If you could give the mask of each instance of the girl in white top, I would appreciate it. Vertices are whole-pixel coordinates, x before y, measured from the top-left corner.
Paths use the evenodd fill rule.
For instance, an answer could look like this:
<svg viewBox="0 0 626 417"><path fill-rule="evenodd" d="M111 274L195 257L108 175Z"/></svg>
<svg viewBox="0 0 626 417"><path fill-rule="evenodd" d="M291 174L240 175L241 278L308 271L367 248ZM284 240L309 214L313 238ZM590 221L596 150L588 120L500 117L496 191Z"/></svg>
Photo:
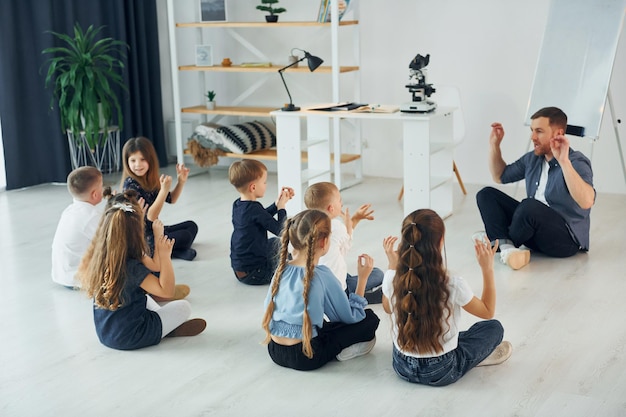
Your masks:
<svg viewBox="0 0 626 417"><path fill-rule="evenodd" d="M389 261L389 269L385 274L383 285L383 308L392 317L393 351L393 368L400 377L410 382L442 387L455 382L475 366L500 364L511 355L512 349L510 342L502 342L503 328L498 320L487 320L478 322L465 331L459 332L458 327L461 307L471 314L484 319L490 319L494 316L496 299L493 266L493 259L498 243L492 248L487 240L474 242L476 256L483 273L483 292L480 298L476 297L467 283L460 277L452 277L448 275L443 259L445 225L442 219L431 209L419 209L408 215L402 223L402 236L396 249L397 236L384 238L383 245Z"/></svg>

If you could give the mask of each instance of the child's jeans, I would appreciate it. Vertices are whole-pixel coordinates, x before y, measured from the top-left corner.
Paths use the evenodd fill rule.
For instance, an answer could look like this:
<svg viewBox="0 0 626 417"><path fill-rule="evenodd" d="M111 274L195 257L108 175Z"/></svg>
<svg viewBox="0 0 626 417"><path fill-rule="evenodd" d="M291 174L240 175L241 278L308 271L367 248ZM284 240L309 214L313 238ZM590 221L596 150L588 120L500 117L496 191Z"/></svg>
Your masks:
<svg viewBox="0 0 626 417"><path fill-rule="evenodd" d="M371 290L382 285L383 280L384 276L384 272L380 269L375 267L370 274L367 281L365 291ZM350 294L355 292L358 280L358 275L353 275L347 274L346 280L347 288Z"/></svg>
<svg viewBox="0 0 626 417"><path fill-rule="evenodd" d="M234 271L234 273L239 282L248 285L265 285L270 283L279 262L280 238L273 237L268 239L267 254L267 261L265 265L261 265L249 271Z"/></svg>
<svg viewBox="0 0 626 417"><path fill-rule="evenodd" d="M366 317L358 323L349 324L338 322L324 322L323 327L318 330L318 335L310 341L314 352L313 357L309 359L302 351L302 342L292 346L281 345L271 341L268 346L269 355L276 364L285 367L305 371L317 369L329 362L335 360L336 356L344 349L356 343L371 341L375 336L375 332L379 324L379 317L370 309L365 309Z"/></svg>
<svg viewBox="0 0 626 417"><path fill-rule="evenodd" d="M417 358L404 355L393 345L393 367L396 373L403 379L410 382L433 386L444 386L455 382L470 370L490 355L501 342L503 337L503 328L500 322L496 320L478 321L466 331L459 332L458 345L456 349L437 357Z"/></svg>

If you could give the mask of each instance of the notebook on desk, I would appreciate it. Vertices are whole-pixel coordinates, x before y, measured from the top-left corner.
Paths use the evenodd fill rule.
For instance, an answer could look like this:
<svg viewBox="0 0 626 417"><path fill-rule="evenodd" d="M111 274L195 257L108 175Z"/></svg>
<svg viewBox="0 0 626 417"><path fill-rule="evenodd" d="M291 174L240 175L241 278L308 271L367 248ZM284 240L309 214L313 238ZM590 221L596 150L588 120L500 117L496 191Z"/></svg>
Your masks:
<svg viewBox="0 0 626 417"><path fill-rule="evenodd" d="M352 111L359 108L367 105L368 104L350 102L348 103L333 104L331 105L322 107L314 108L308 110L327 111Z"/></svg>
<svg viewBox="0 0 626 417"><path fill-rule="evenodd" d="M365 105L353 110L354 112L375 113L394 113L399 111L399 106L389 105L373 105Z"/></svg>
<svg viewBox="0 0 626 417"><path fill-rule="evenodd" d="M399 107L391 105L375 105L351 102L349 103L335 104L322 107L314 108L309 109L311 110L326 111L347 111L354 112L377 113L394 113L399 111Z"/></svg>

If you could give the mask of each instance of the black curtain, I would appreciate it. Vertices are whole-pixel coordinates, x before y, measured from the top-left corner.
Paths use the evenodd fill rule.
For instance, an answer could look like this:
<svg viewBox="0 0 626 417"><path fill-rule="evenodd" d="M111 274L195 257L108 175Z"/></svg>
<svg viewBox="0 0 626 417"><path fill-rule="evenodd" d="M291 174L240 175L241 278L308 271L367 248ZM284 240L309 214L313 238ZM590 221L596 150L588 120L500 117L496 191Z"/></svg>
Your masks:
<svg viewBox="0 0 626 417"><path fill-rule="evenodd" d="M121 139L122 145L130 137L142 135L153 141L162 166L167 164L167 158L162 111L156 0L1 0L0 5L0 113L8 190L49 182L64 182L71 168L67 139L61 130L57 105L50 109L52 90L44 86L47 57L40 52L48 47L61 45L48 31L73 34L73 26L77 21L85 31L89 25L106 26L100 35L129 43L124 78L129 92L118 91L124 117Z"/></svg>

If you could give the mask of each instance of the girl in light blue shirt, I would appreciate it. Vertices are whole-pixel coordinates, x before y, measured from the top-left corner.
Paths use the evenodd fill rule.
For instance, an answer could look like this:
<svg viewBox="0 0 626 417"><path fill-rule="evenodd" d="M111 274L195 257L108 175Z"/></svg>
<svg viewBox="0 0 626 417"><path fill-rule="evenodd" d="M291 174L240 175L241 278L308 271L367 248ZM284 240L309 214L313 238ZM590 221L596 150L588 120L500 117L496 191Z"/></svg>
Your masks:
<svg viewBox="0 0 626 417"><path fill-rule="evenodd" d="M360 255L358 262L358 284L355 292L347 297L337 279L327 267L318 265L319 260L329 249L331 222L327 214L318 210L305 210L287 221L281 236L280 261L265 301L266 310L263 322L270 358L279 365L299 370L314 370L333 360L346 360L369 353L375 345L375 332L380 321L371 309L365 309L367 302L363 296L367 279L373 267L373 259L368 255ZM292 259L288 259L288 246L293 246Z"/></svg>

